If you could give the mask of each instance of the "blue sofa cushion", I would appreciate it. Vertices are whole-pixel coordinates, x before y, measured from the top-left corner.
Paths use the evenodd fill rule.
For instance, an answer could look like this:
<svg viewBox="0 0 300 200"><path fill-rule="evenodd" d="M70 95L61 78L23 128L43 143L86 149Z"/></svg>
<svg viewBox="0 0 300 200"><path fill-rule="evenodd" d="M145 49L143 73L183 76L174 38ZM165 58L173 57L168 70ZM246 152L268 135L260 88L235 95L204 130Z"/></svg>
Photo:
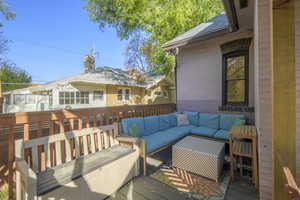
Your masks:
<svg viewBox="0 0 300 200"><path fill-rule="evenodd" d="M168 114L170 118L169 121L170 119L170 128L178 126L177 125L177 118L175 113L170 113L172 114Z"/></svg>
<svg viewBox="0 0 300 200"><path fill-rule="evenodd" d="M191 132L193 134L203 136L210 137L214 137L214 134L218 131L215 129L204 127L196 127L192 129Z"/></svg>
<svg viewBox="0 0 300 200"><path fill-rule="evenodd" d="M225 130L230 130L231 128L234 124L236 120L245 120L245 116L244 115L232 114L221 114L220 117L220 129Z"/></svg>
<svg viewBox="0 0 300 200"><path fill-rule="evenodd" d="M170 124L170 116L166 114L162 115L159 115L159 129L160 131L165 130L171 127Z"/></svg>
<svg viewBox="0 0 300 200"><path fill-rule="evenodd" d="M229 140L229 131L225 130L218 130L214 136L214 138L219 139Z"/></svg>
<svg viewBox="0 0 300 200"><path fill-rule="evenodd" d="M162 130L161 132L157 132L151 135L141 137L144 139L146 143L146 147L147 153L151 152L161 147L170 143L170 140Z"/></svg>
<svg viewBox="0 0 300 200"><path fill-rule="evenodd" d="M195 126L191 125L187 125L185 126L180 126L171 128L165 131L165 132L172 133L184 136L184 135L188 135Z"/></svg>
<svg viewBox="0 0 300 200"><path fill-rule="evenodd" d="M141 136L143 135L145 131L144 120L142 117L137 117L139 118L130 118L122 119L122 125L123 133L127 135L131 135L129 133L129 129L133 126L137 126L139 129L139 135Z"/></svg>
<svg viewBox="0 0 300 200"><path fill-rule="evenodd" d="M148 117L144 117L145 131L143 135L145 136L146 135L150 135L159 131L159 116L150 116Z"/></svg>
<svg viewBox="0 0 300 200"><path fill-rule="evenodd" d="M162 115L159 115L159 130L161 131L165 130L169 128L176 127L177 125L177 119L175 114L166 114Z"/></svg>
<svg viewBox="0 0 300 200"><path fill-rule="evenodd" d="M198 126L203 127L205 127L213 129L219 129L220 117L218 114L210 114L200 113L199 116Z"/></svg>
<svg viewBox="0 0 300 200"><path fill-rule="evenodd" d="M188 119L190 124L196 126L198 125L198 117L199 113L197 112L185 112L186 115L187 113Z"/></svg>

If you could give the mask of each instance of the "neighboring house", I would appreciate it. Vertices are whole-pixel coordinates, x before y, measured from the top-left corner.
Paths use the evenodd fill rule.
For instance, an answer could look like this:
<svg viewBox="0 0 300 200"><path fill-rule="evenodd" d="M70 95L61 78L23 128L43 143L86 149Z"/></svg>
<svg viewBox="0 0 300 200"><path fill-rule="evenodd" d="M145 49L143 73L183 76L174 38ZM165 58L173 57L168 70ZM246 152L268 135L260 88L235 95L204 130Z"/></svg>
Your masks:
<svg viewBox="0 0 300 200"><path fill-rule="evenodd" d="M300 73L300 0L223 0L225 12L201 24L165 43L163 47L176 55L176 87L177 111L185 110L216 113L223 112L245 114L248 118L248 123L255 124L258 130L260 199L264 200L271 199L286 199L284 188L284 181L279 162L278 153L284 156L288 163L286 163L296 177L299 185L300 181Z"/></svg>
<svg viewBox="0 0 300 200"><path fill-rule="evenodd" d="M128 105L137 104L160 103L167 103L176 101L172 98L174 95L174 85L169 77L168 79L163 75L157 75L145 74L143 80L139 80L133 76L129 75L128 71L109 67L98 67L95 69L90 69L83 73L79 74L63 79L51 82L43 85L14 90L4 93L4 105L3 109L4 113L21 112L43 111L47 110L83 108L94 107L114 106L128 104Z"/></svg>

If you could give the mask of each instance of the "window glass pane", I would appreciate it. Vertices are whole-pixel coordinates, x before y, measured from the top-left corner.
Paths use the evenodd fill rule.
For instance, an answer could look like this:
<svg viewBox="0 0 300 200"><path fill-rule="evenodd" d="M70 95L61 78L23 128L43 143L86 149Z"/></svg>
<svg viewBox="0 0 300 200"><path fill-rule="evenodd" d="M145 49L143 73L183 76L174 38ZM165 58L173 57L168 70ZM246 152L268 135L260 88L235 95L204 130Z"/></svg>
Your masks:
<svg viewBox="0 0 300 200"><path fill-rule="evenodd" d="M122 89L118 89L118 92L117 99L121 101L122 99L123 94L123 90Z"/></svg>
<svg viewBox="0 0 300 200"><path fill-rule="evenodd" d="M21 94L14 94L14 104L25 104L25 95Z"/></svg>
<svg viewBox="0 0 300 200"><path fill-rule="evenodd" d="M233 102L241 102L241 103L245 101L245 80L232 80L227 82L227 101L228 103Z"/></svg>
<svg viewBox="0 0 300 200"><path fill-rule="evenodd" d="M27 94L26 97L26 104L35 104L35 96L33 95Z"/></svg>
<svg viewBox="0 0 300 200"><path fill-rule="evenodd" d="M64 92L59 92L59 104L62 105L64 104Z"/></svg>
<svg viewBox="0 0 300 200"><path fill-rule="evenodd" d="M84 93L82 92L80 92L80 104L84 104Z"/></svg>
<svg viewBox="0 0 300 200"><path fill-rule="evenodd" d="M78 92L76 92L76 104L80 104L80 93Z"/></svg>
<svg viewBox="0 0 300 200"><path fill-rule="evenodd" d="M245 77L245 56L240 56L236 57L233 57L227 58L227 80L238 79L244 79Z"/></svg>
<svg viewBox="0 0 300 200"><path fill-rule="evenodd" d="M75 98L74 100L75 96L74 98L74 92L71 92L70 95L70 104L74 104L75 102Z"/></svg>
<svg viewBox="0 0 300 200"><path fill-rule="evenodd" d="M130 91L131 90L127 89L125 91L125 100L129 100L130 98Z"/></svg>
<svg viewBox="0 0 300 200"><path fill-rule="evenodd" d="M65 92L65 104L70 104L70 93L69 92Z"/></svg>
<svg viewBox="0 0 300 200"><path fill-rule="evenodd" d="M93 99L96 100L103 100L103 96L104 92L102 91L94 91Z"/></svg>
<svg viewBox="0 0 300 200"><path fill-rule="evenodd" d="M89 92L84 92L84 102L85 104L89 104Z"/></svg>

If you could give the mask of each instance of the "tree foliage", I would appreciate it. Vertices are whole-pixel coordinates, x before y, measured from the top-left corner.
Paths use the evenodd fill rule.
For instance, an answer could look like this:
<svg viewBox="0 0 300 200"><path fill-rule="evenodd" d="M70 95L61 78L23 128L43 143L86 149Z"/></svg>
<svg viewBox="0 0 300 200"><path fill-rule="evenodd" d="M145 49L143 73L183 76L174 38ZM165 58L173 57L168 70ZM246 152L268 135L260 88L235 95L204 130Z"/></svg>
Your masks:
<svg viewBox="0 0 300 200"><path fill-rule="evenodd" d="M106 27L107 25L116 28L119 37L123 39L128 39L134 35L138 31L143 31L147 37L145 44L147 44L144 48L144 52L149 54L144 54L156 71L162 71L166 73L169 73L174 65L174 57L169 53L164 51L161 47L162 44L193 27L205 21L219 13L223 10L222 4L220 0L86 0L86 8L91 19L99 24L100 28Z"/></svg>
<svg viewBox="0 0 300 200"><path fill-rule="evenodd" d="M5 62L6 63L2 63L0 69L0 79L2 82L2 89L4 92L16 89L24 88L29 86L23 83L31 83L32 79L30 75L25 71L17 67L13 64ZM14 83L20 83L20 85L16 84ZM4 84L6 83L11 83L9 84Z"/></svg>
<svg viewBox="0 0 300 200"><path fill-rule="evenodd" d="M12 11L9 8L7 4L4 0L0 0L0 11L7 21L8 20L15 18L16 14ZM2 23L0 23L0 26L2 26Z"/></svg>

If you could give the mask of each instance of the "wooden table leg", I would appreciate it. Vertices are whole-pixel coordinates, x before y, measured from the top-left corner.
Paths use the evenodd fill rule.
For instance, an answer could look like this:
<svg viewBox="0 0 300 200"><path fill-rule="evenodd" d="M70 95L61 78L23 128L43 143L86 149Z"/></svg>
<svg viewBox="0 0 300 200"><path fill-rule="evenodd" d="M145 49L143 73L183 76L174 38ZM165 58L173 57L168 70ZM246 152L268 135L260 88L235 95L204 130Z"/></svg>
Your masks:
<svg viewBox="0 0 300 200"><path fill-rule="evenodd" d="M252 173L253 179L253 183L254 183L256 188L258 188L258 176L257 161L257 149L256 138L253 138L252 143L253 147L252 145L253 152L252 165L253 172Z"/></svg>
<svg viewBox="0 0 300 200"><path fill-rule="evenodd" d="M233 140L231 136L230 139L229 143L230 159L230 166L231 180L233 183L234 179L234 162L233 151L232 153L233 149Z"/></svg>

